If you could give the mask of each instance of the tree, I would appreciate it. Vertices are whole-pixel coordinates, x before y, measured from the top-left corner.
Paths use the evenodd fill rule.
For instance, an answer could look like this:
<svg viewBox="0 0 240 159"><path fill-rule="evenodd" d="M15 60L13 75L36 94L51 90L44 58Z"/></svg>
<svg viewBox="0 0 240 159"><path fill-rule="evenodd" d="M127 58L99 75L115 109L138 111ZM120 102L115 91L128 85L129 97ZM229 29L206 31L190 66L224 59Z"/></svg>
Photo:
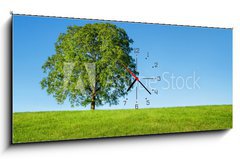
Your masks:
<svg viewBox="0 0 240 159"><path fill-rule="evenodd" d="M47 60L42 67L43 71L47 76L42 79L41 83L42 89L46 89L48 94L53 96L59 104L63 104L66 99L70 100L71 106L78 106L80 105L85 107L90 104L93 111L97 105L98 106L107 103L111 105L119 103L119 97L125 96L128 92L126 90L130 83L131 76L125 69L123 65L131 69L134 73L138 74L135 70L136 66L134 60L130 55L132 49L130 46L133 42L133 40L129 38L125 30L109 23L97 23L93 24L87 24L83 26L68 26L66 33L61 33L58 38L57 42L55 44L55 49L56 53L47 59Z"/></svg>

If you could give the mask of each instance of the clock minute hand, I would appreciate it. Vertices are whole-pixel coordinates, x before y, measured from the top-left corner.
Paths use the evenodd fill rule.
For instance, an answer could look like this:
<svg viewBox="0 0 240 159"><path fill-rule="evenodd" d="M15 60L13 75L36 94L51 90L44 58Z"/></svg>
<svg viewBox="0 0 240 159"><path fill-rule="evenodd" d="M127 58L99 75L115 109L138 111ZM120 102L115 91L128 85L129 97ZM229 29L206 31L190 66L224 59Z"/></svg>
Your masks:
<svg viewBox="0 0 240 159"><path fill-rule="evenodd" d="M151 92L144 86L140 80L137 81L144 87L147 92L151 95Z"/></svg>

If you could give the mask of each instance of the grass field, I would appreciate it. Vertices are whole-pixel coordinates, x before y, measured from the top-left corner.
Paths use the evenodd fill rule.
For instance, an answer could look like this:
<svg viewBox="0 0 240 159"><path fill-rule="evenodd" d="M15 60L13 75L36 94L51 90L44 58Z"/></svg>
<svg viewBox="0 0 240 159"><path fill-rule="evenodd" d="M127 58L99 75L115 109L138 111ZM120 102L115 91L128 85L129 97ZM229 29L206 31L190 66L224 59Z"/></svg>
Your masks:
<svg viewBox="0 0 240 159"><path fill-rule="evenodd" d="M173 132L182 132L225 129L232 128L232 105L222 105L220 106L204 106L184 107L158 108L131 110L111 110L79 111L69 111L45 112L13 113L13 143L33 142L55 140L66 140L71 139L92 138L107 137L122 136L137 135L166 133Z"/></svg>

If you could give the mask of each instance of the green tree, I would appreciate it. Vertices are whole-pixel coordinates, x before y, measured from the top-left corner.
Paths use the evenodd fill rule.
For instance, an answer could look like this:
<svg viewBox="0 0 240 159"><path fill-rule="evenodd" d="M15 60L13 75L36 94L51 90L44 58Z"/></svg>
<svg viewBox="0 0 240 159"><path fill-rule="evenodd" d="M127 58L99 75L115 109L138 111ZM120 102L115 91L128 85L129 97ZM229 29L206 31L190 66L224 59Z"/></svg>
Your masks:
<svg viewBox="0 0 240 159"><path fill-rule="evenodd" d="M56 53L47 59L47 60L42 67L44 73L48 75L42 79L41 83L42 89L46 89L47 93L52 95L60 105L67 99L69 100L72 106L78 106L80 105L85 107L90 104L93 111L97 105L98 106L107 103L111 105L119 103L119 97L125 96L127 93L127 88L131 79L131 75L127 72L123 66L124 65L137 74L135 70L136 65L133 58L129 55L132 50L130 46L133 40L129 38L125 30L109 23L96 23L94 24L87 24L83 26L69 26L66 32L60 34L56 43L55 44L55 49Z"/></svg>

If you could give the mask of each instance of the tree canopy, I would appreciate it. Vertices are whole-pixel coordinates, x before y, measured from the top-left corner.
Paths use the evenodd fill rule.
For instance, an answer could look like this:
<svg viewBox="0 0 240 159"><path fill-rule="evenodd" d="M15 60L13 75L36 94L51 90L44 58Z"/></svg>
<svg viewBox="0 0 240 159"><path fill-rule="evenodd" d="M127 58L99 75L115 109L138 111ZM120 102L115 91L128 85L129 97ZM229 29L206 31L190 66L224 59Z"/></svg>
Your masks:
<svg viewBox="0 0 240 159"><path fill-rule="evenodd" d="M61 104L67 99L69 100L72 106L84 106L91 105L91 109L95 110L95 106L99 106L107 103L111 105L117 104L119 102L118 98L124 96L128 93L126 90L131 79L131 76L122 65L126 66L137 74L135 70L136 66L134 60L130 55L132 49L130 45L134 42L129 38L125 30L116 26L116 25L108 23L96 23L92 24L87 24L83 26L68 26L66 33L61 33L58 38L55 44L55 49L56 53L49 57L43 65L42 68L46 76L42 79L41 84L42 88L46 89L47 93L53 95L57 102Z"/></svg>

